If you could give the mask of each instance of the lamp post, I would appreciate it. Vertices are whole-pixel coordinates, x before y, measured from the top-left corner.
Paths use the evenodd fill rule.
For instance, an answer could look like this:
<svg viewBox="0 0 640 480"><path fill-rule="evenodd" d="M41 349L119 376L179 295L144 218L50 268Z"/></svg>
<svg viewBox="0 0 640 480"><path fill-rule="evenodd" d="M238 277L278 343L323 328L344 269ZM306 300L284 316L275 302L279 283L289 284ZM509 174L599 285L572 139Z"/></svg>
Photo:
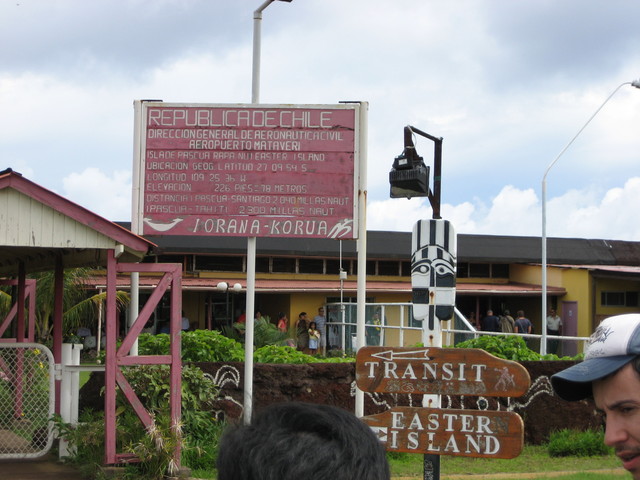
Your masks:
<svg viewBox="0 0 640 480"><path fill-rule="evenodd" d="M253 354L254 332L254 321L246 321L245 340L245 371L243 404L244 412L243 418L246 425L250 424L252 415L253 379ZM252 73L252 104L259 104L260 88L261 33L262 13L274 0L266 0L254 13ZM246 294L246 316L250 319L254 319L255 297L255 273L257 241L256 237L247 237L247 271ZM278 0L290 3L293 0Z"/></svg>
<svg viewBox="0 0 640 480"><path fill-rule="evenodd" d="M260 87L260 72L261 50L261 30L262 12L272 3L277 0L267 0L259 7L254 11L253 38L252 74L252 103L259 103ZM293 0L278 0L289 3Z"/></svg>
<svg viewBox="0 0 640 480"><path fill-rule="evenodd" d="M427 197L432 207L433 212L432 219L440 219L441 199L441 188L442 148L443 138L433 136L412 126L405 126L404 131L404 148L402 153L394 159L393 167L389 174L390 190L390 198L399 198ZM412 134L418 134L434 142L434 184L432 191L429 186L429 167L424 164L423 158L418 155L412 138Z"/></svg>
<svg viewBox="0 0 640 480"><path fill-rule="evenodd" d="M429 228L422 228L422 222L418 221L414 228L412 238L412 263L411 267L413 303L413 317L422 320L422 341L425 347L442 348L441 324L436 317L437 296L442 294L446 289L436 287L435 276L427 278L422 274L415 275L414 271L422 271L420 264L426 261L430 264L429 245L438 252L440 260L450 252L438 247L438 238L446 239L449 246L450 234L455 238L453 230L449 230L449 223L441 219L442 144L443 138L434 136L409 125L404 128L404 151L394 159L392 169L389 173L390 198L398 198L427 197L432 207L432 222L425 222ZM433 191L429 185L430 168L424 163L424 158L418 155L413 139L415 133L434 142L434 168ZM432 454L425 454L423 462L424 479L440 480L440 456ZM423 395L423 407L440 408L441 400L439 393ZM455 281L455 262L451 269L453 281ZM418 304L421 312L416 314ZM427 270L435 271L429 267ZM455 240L450 244L455 245Z"/></svg>
<svg viewBox="0 0 640 480"><path fill-rule="evenodd" d="M629 82L625 82L621 84L610 94L576 134L573 137L550 164L545 171L542 181L542 283L542 309L541 313L542 319L542 333L540 351L542 355L546 354L547 348L547 243L546 220L546 183L548 174L551 169L593 119L615 94L621 88L626 85L630 85L636 88L640 88L640 79Z"/></svg>

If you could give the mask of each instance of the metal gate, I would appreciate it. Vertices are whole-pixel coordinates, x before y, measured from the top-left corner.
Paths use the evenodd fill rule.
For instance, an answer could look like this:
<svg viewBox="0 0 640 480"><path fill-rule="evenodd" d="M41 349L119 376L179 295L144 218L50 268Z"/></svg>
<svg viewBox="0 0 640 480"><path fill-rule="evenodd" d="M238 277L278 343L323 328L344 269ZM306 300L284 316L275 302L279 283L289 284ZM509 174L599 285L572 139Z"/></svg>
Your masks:
<svg viewBox="0 0 640 480"><path fill-rule="evenodd" d="M54 360L51 351L45 346L34 343L0 343L0 458L34 458L46 454L52 446L53 438L51 418L54 412L55 393L54 386Z"/></svg>

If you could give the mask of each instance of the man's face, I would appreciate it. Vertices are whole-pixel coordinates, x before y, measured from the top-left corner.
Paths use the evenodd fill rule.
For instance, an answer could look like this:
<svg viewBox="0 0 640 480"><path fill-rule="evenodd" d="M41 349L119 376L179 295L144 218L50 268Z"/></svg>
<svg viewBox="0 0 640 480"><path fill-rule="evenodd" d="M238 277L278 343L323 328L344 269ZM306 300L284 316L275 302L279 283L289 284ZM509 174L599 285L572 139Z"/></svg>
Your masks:
<svg viewBox="0 0 640 480"><path fill-rule="evenodd" d="M617 455L622 461L624 468L631 472L634 480L640 480L640 377L631 364L627 364L614 375L593 383L593 394L596 406L606 417L605 442L608 446L614 447Z"/></svg>

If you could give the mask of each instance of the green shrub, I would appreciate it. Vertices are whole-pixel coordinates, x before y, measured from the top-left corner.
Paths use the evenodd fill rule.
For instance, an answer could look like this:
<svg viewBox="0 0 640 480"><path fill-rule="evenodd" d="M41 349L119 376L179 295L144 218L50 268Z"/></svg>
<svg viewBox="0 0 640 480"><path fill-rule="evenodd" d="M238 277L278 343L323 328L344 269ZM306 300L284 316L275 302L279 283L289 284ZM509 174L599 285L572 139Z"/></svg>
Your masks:
<svg viewBox="0 0 640 480"><path fill-rule="evenodd" d="M548 445L548 452L551 457L574 456L583 457L587 456L606 455L611 453L612 449L604 444L604 432L601 430L591 430L581 431L566 429L552 433Z"/></svg>
<svg viewBox="0 0 640 480"><path fill-rule="evenodd" d="M220 438L226 427L226 424L217 420L211 413L203 411L198 411L190 416L189 422L186 422L183 430L184 435L185 447L182 452L182 464L192 469L210 470L215 464L218 452L219 442Z"/></svg>
<svg viewBox="0 0 640 480"><path fill-rule="evenodd" d="M355 358L343 356L329 357L324 357L317 355L308 355L292 347L288 346L267 345L257 349L254 353L254 362L259 363L286 364L328 363L338 363L355 362Z"/></svg>
<svg viewBox="0 0 640 480"><path fill-rule="evenodd" d="M495 356L501 358L520 362L525 361L556 360L560 359L557 355L553 354L542 355L528 348L524 338L520 336L488 335L481 335L478 337L455 344L455 348L477 348L482 349ZM581 355L574 357L563 357L563 359L572 360L580 359Z"/></svg>
<svg viewBox="0 0 640 480"><path fill-rule="evenodd" d="M270 322L269 316L264 316L259 319L254 321L254 348L260 348L269 345L287 345L292 339L289 332L283 332L277 328L277 326ZM245 323L235 323L230 327L224 327L223 332L226 336L233 338L244 345L246 325Z"/></svg>
<svg viewBox="0 0 640 480"><path fill-rule="evenodd" d="M150 479L156 480L176 475L178 471L178 466L174 458L176 448L180 445L181 450L186 447L182 439L182 430L171 428L169 415L153 416L153 425L142 434L138 435L136 439L123 445L123 451L135 455L140 461L134 465L128 466L125 478L133 480ZM137 418L130 414L126 432L137 430Z"/></svg>
<svg viewBox="0 0 640 480"><path fill-rule="evenodd" d="M240 343L223 335L219 331L201 330L181 332L182 362L207 362L244 361L244 349ZM139 355L165 355L169 354L170 335L166 334L140 334L139 339Z"/></svg>
<svg viewBox="0 0 640 480"><path fill-rule="evenodd" d="M294 364L301 364L310 363L317 360L313 357L288 346L267 345L257 349L254 353L254 362L259 363Z"/></svg>
<svg viewBox="0 0 640 480"><path fill-rule="evenodd" d="M170 375L170 367L166 365L142 365L127 368L125 376L145 408L154 413L169 413L170 387L169 383ZM189 365L183 365L182 372L181 407L183 419L187 419L196 410L208 409L209 404L217 395L217 387L209 377L205 376L199 368ZM123 396L118 395L118 403L122 405L128 405Z"/></svg>
<svg viewBox="0 0 640 480"><path fill-rule="evenodd" d="M191 468L209 468L214 464L219 437L223 426L211 412L211 403L217 396L217 385L197 367L185 365L182 370L182 388L181 403L182 419L181 434L171 430L169 424L169 387L170 369L168 365L143 365L125 368L125 377L143 405L154 418L154 427L146 431L120 391L117 396L117 438L119 451L130 452L139 457L140 463L127 467L128 477L137 479L158 478L172 471L173 453L178 441L182 443L183 464ZM79 425L73 426L56 419L56 427L62 437L68 440L75 452L72 459L74 463L88 465L88 476L94 475L97 464L101 464L104 448L104 413L84 412Z"/></svg>
<svg viewBox="0 0 640 480"><path fill-rule="evenodd" d="M87 409L79 414L78 423L73 425L63 422L61 417L57 414L53 416L53 424L58 436L68 442L71 455L68 459L79 468L82 474L88 478L96 478L104 459L105 449L104 412L94 412Z"/></svg>

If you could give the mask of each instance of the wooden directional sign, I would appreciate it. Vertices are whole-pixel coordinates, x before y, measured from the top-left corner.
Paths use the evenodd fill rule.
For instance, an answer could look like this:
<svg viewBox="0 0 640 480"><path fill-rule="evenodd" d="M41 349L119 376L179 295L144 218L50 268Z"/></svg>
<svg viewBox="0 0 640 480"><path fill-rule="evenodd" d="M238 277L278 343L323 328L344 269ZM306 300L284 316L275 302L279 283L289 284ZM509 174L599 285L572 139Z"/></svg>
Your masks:
<svg viewBox="0 0 640 480"><path fill-rule="evenodd" d="M519 363L498 358L481 349L364 347L358 351L356 359L356 384L362 390L368 392L377 392L419 394L437 394L516 397L526 393L530 384L530 377L526 369Z"/></svg>
<svg viewBox="0 0 640 480"><path fill-rule="evenodd" d="M363 421L372 428L382 442L386 444L386 450L426 454L493 458L514 458L520 454L524 443L523 422L519 415L513 412L483 411L455 409L440 409L409 407L396 407L380 414L362 417Z"/></svg>

